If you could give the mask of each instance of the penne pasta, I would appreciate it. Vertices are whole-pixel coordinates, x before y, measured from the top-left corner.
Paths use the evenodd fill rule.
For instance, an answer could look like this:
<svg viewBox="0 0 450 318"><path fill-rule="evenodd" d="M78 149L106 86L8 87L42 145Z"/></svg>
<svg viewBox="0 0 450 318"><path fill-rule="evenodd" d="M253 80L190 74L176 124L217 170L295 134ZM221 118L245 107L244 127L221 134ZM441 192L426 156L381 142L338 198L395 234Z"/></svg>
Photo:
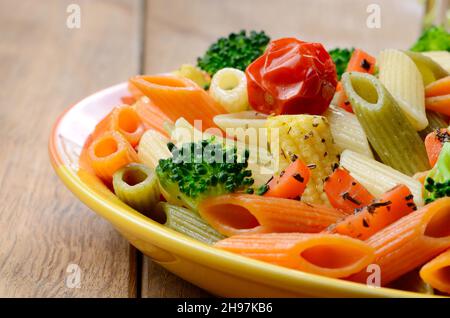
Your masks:
<svg viewBox="0 0 450 318"><path fill-rule="evenodd" d="M342 78L344 89L363 128L373 148L380 158L382 162L403 173L408 175L412 175L417 172L429 169L429 165L423 141L405 116L403 112L387 90L383 86L380 81L371 75L360 73L345 73Z"/></svg>
<svg viewBox="0 0 450 318"><path fill-rule="evenodd" d="M91 165L96 175L108 183L112 181L113 174L118 170L127 164L139 161L137 154L129 142L119 133L114 131L111 131L104 134L92 142L88 149L88 153Z"/></svg>
<svg viewBox="0 0 450 318"><path fill-rule="evenodd" d="M431 59L445 70L450 73L450 52L446 51L432 51L428 52L422 52L422 54Z"/></svg>
<svg viewBox="0 0 450 318"><path fill-rule="evenodd" d="M142 92L145 96L149 97L152 103L172 121L176 121L179 117L184 117L189 123L194 124L194 120L201 120L202 130L215 126L213 120L214 116L226 112L225 109L214 101L203 89L189 79L172 75L163 74L159 75L137 76L130 79L130 83Z"/></svg>
<svg viewBox="0 0 450 318"><path fill-rule="evenodd" d="M420 271L420 275L425 282L429 284L434 288L440 291L445 293L450 294L450 249L445 252L441 254L423 266Z"/></svg>
<svg viewBox="0 0 450 318"><path fill-rule="evenodd" d="M209 90L210 96L227 111L231 113L246 111L249 107L247 91L247 80L244 72L240 70L232 68L223 68L214 74L212 78Z"/></svg>
<svg viewBox="0 0 450 318"><path fill-rule="evenodd" d="M347 169L354 178L358 181L372 194L377 197L378 197L390 189L400 184L406 185L414 196L414 201L417 206L423 206L422 184L415 179L379 162L356 153L348 150L345 150L341 155L341 159L340 163L343 168Z"/></svg>
<svg viewBox="0 0 450 318"><path fill-rule="evenodd" d="M442 198L417 210L404 217L380 231L365 241L369 245L375 249L375 258L374 263L379 266L381 277L380 279L382 287L430 260L450 247L450 198ZM359 273L351 277L350 280L365 283L370 275L365 269Z"/></svg>
<svg viewBox="0 0 450 318"><path fill-rule="evenodd" d="M344 212L324 206L310 204L295 200L254 195L240 194L231 194L211 198L204 201L199 205L199 213L211 226L224 235L229 236L240 234L249 233L288 232L297 232L312 233L321 231L341 218L346 215Z"/></svg>
<svg viewBox="0 0 450 318"><path fill-rule="evenodd" d="M422 76L423 82L425 86L437 80L450 75L450 74L439 65L435 61L421 53L414 52L408 51L404 51L414 62L418 68Z"/></svg>
<svg viewBox="0 0 450 318"><path fill-rule="evenodd" d="M427 127L428 123L425 112L424 95L424 85L421 74L412 59L402 51L391 49L381 51L378 59L379 67L379 80L391 94L395 99L414 128L418 131L422 130Z"/></svg>
<svg viewBox="0 0 450 318"><path fill-rule="evenodd" d="M91 135L93 140L97 139L107 131L115 131L121 133L133 147L137 145L140 139L146 128L138 113L136 112L135 108L128 105L121 105L116 107L102 120L97 124L92 134Z"/></svg>
<svg viewBox="0 0 450 318"><path fill-rule="evenodd" d="M151 211L159 201L160 195L158 180L153 170L147 167L142 164L132 163L120 169L114 173L113 180L113 188L116 195L124 202L138 211L143 213L147 213Z"/></svg>
<svg viewBox="0 0 450 318"><path fill-rule="evenodd" d="M331 105L324 114L328 121L329 122L332 135L337 148L341 152L348 149L366 156L370 158L374 158L366 135L362 127L357 118L354 114L350 113L339 107Z"/></svg>
<svg viewBox="0 0 450 318"><path fill-rule="evenodd" d="M151 129L157 131L165 136L169 136L164 128L167 123L174 123L169 117L165 115L163 111L157 107L152 103L148 97L143 96L132 106L136 111L143 123L146 130Z"/></svg>
<svg viewBox="0 0 450 318"><path fill-rule="evenodd" d="M225 237L212 228L197 214L189 210L179 206L166 203L160 201L151 217L165 226L195 239L208 244L212 244L220 240L225 238Z"/></svg>
<svg viewBox="0 0 450 318"><path fill-rule="evenodd" d="M268 115L253 111L246 111L235 113L218 115L213 118L216 125L226 132L226 135L231 138L235 138L240 141L253 146L258 146L263 148L267 148L267 130L265 127L265 123Z"/></svg>
<svg viewBox="0 0 450 318"><path fill-rule="evenodd" d="M155 169L160 159L166 159L171 157L171 153L167 147L169 140L158 132L153 130L148 130L143 135L138 146L138 156L141 162L153 169Z"/></svg>
<svg viewBox="0 0 450 318"><path fill-rule="evenodd" d="M253 234L239 235L217 242L215 246L222 249L245 256L262 261L285 267L334 278L341 278L346 277L358 272L371 263L374 257L374 250L364 242L343 236L330 234L274 233L268 234Z"/></svg>
<svg viewBox="0 0 450 318"><path fill-rule="evenodd" d="M279 159L291 162L299 158L311 168L311 177L305 191L302 196L302 201L310 203L330 205L328 199L323 190L323 183L326 177L331 174L334 168L338 165L339 157L339 153L334 143L329 124L326 118L321 116L303 115L285 115L279 116L269 117L266 124L270 134L277 132L280 139L275 141L279 144L280 152ZM273 143L273 138L270 138L271 142L269 146L274 147L279 145Z"/></svg>

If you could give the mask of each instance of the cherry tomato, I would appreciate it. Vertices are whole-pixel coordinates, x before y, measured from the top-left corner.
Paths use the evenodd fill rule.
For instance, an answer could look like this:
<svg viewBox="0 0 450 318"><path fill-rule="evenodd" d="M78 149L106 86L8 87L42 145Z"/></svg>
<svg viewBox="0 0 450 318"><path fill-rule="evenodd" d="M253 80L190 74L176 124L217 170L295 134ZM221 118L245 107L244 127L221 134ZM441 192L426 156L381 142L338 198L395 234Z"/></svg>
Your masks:
<svg viewBox="0 0 450 318"><path fill-rule="evenodd" d="M246 70L248 96L250 105L256 110L268 114L301 114L305 113L319 115L327 109L335 92L337 84L337 75L335 65L329 54L320 43L307 43L294 38L283 38L270 42L265 53L249 65Z"/></svg>

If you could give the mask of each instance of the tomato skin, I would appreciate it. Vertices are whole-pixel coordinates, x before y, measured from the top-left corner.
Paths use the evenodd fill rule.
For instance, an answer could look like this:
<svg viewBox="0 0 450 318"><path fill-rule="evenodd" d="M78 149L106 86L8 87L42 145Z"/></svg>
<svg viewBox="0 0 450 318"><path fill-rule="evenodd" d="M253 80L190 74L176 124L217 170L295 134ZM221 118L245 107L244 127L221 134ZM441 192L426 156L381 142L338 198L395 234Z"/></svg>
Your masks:
<svg viewBox="0 0 450 318"><path fill-rule="evenodd" d="M283 38L270 42L264 54L249 65L246 70L248 98L253 109L268 114L306 114L320 115L327 109L334 95L337 84L337 75L335 65L329 54L320 43L307 43L294 38Z"/></svg>

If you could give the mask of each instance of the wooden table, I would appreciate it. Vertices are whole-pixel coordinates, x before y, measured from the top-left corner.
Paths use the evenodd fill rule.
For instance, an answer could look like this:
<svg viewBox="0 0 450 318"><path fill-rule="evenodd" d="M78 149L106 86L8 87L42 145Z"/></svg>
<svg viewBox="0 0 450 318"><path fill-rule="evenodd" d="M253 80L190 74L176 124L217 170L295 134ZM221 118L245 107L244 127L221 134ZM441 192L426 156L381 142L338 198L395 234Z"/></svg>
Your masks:
<svg viewBox="0 0 450 318"><path fill-rule="evenodd" d="M295 36L306 40L326 43L328 47L341 46L358 46L374 53L385 47L407 48L419 34L422 8L417 0L341 0L146 0L116 1L68 0L23 1L1 0L0 5L0 69L1 73L0 110L0 297L200 297L208 294L162 269L131 246L106 222L77 200L63 185L52 171L47 154L47 142L52 123L64 109L89 94L124 80L137 73L148 73L173 70L183 63L191 63L218 37L243 28L264 30L274 38L285 36ZM381 8L381 29L371 29L366 26L368 3L379 3ZM66 27L67 8L73 2L81 7L81 24L79 29ZM70 283L72 275L70 264L75 264L80 276L78 288Z"/></svg>

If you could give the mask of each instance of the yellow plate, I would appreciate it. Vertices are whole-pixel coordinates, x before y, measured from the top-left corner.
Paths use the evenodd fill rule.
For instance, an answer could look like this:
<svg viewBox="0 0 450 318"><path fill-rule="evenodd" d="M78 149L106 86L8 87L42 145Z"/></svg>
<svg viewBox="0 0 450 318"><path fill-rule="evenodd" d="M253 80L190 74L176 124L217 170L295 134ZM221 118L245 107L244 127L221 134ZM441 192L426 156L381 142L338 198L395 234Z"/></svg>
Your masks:
<svg viewBox="0 0 450 318"><path fill-rule="evenodd" d="M98 122L116 105L121 103L120 97L128 95L126 83L122 83L87 97L64 112L55 123L49 141L49 151L52 164L57 174L68 188L83 202L97 213L109 221L129 242L153 260L180 277L216 295L230 297L401 297L419 297L427 295L385 288L375 288L355 283L333 279L284 268L239 256L206 245L166 228L137 212L123 203L101 182L97 178L86 172L78 172L78 161L83 144Z"/></svg>

